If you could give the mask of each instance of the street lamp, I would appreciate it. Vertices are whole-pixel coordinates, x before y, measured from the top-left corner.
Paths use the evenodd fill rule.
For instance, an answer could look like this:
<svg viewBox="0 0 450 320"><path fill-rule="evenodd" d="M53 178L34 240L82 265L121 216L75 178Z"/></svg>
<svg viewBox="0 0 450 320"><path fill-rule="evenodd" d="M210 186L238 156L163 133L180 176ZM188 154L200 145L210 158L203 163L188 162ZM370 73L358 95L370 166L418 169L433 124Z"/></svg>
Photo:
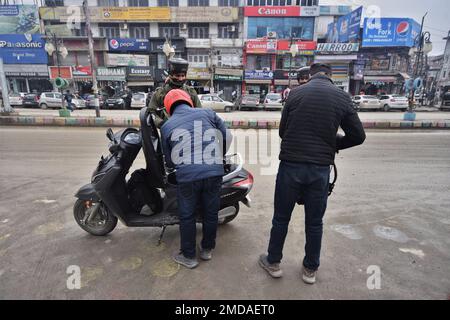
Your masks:
<svg viewBox="0 0 450 320"><path fill-rule="evenodd" d="M289 51L291 55L290 58L289 72L288 79L288 86L290 89L291 85L291 76L290 76L292 72L292 59L297 55L299 51L297 43L294 43L294 39L293 35L291 35L290 44L290 49Z"/></svg>
<svg viewBox="0 0 450 320"><path fill-rule="evenodd" d="M50 34L45 45L45 51L50 55L48 56L53 56L53 52L54 54L55 52L58 71L58 77L61 77L60 62L60 56L64 59L68 56L68 52L67 48L63 45L62 40L58 39L55 33L50 33ZM65 108L64 102L63 87L59 88L61 94L61 98L62 108Z"/></svg>

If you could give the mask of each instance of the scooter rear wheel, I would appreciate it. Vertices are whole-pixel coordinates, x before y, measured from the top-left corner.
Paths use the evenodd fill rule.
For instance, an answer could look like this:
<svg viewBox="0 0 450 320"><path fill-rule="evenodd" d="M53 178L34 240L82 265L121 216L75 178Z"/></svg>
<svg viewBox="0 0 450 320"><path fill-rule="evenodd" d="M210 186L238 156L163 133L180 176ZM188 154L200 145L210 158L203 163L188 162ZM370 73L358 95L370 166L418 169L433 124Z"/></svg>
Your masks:
<svg viewBox="0 0 450 320"><path fill-rule="evenodd" d="M74 217L77 223L82 229L91 234L97 236L104 236L113 231L117 224L118 220L115 216L110 213L107 207L102 203L94 203L83 200L78 199L74 205ZM98 205L100 206L95 217L89 222L84 222L87 214L89 214L88 210L92 210L93 205Z"/></svg>
<svg viewBox="0 0 450 320"><path fill-rule="evenodd" d="M234 206L236 210L235 214L232 215L222 219L219 219L218 223L219 225L223 225L228 223L235 219L239 212L240 208L239 203L236 203Z"/></svg>

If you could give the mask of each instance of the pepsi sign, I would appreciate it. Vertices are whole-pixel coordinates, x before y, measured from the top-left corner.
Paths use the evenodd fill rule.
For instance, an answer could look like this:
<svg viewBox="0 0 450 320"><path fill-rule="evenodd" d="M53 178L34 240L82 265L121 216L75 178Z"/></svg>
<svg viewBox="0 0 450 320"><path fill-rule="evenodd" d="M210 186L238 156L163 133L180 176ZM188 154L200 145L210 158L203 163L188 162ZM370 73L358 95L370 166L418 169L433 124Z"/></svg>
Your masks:
<svg viewBox="0 0 450 320"><path fill-rule="evenodd" d="M364 22L363 38L362 45L364 47L412 47L415 45L415 41L420 32L420 25L412 19L404 18L366 18Z"/></svg>
<svg viewBox="0 0 450 320"><path fill-rule="evenodd" d="M109 51L112 52L148 52L149 50L149 40L147 39L125 38L111 38L113 39L109 39L108 43Z"/></svg>

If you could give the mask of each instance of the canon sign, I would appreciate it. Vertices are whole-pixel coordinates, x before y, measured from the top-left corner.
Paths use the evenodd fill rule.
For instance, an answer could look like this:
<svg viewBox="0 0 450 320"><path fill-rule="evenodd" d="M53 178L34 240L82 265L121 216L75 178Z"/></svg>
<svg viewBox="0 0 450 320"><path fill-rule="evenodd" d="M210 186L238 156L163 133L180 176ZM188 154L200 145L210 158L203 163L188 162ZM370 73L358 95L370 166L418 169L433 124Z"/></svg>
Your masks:
<svg viewBox="0 0 450 320"><path fill-rule="evenodd" d="M266 8L262 7L258 9L258 14L263 15L270 15L268 16L275 15L285 15L287 14L287 10L283 8L284 9L278 9Z"/></svg>

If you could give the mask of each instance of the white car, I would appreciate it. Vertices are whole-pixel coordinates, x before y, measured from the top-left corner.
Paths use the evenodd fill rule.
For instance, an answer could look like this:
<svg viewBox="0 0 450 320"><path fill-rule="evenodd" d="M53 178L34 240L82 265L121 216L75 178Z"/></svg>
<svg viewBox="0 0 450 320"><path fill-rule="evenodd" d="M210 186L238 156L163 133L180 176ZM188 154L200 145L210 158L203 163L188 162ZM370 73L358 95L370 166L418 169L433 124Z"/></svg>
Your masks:
<svg viewBox="0 0 450 320"><path fill-rule="evenodd" d="M86 101L80 97L73 97L72 100L72 104L75 110L76 109L82 109L86 108Z"/></svg>
<svg viewBox="0 0 450 320"><path fill-rule="evenodd" d="M281 110L283 109L282 96L280 93L270 93L266 95L264 102L264 109L267 110Z"/></svg>
<svg viewBox="0 0 450 320"><path fill-rule="evenodd" d="M202 107L207 108L211 108L212 110L221 112L222 111L226 112L230 112L235 109L234 108L234 104L232 102L226 101L215 95L209 94L206 94L197 96L199 97Z"/></svg>
<svg viewBox="0 0 450 320"><path fill-rule="evenodd" d="M358 110L366 109L375 110L381 110L383 106L381 104L379 99L375 96L361 95L357 95L352 98L354 104Z"/></svg>
<svg viewBox="0 0 450 320"><path fill-rule="evenodd" d="M41 109L54 108L61 108L62 104L62 97L61 93L57 92L44 92L40 95L39 102L39 106Z"/></svg>
<svg viewBox="0 0 450 320"><path fill-rule="evenodd" d="M10 105L13 106L23 106L23 99L26 94L24 93L11 93L9 96Z"/></svg>
<svg viewBox="0 0 450 320"><path fill-rule="evenodd" d="M407 110L409 106L408 99L407 97L395 94L393 95L382 95L379 100L381 104L384 111L388 111L392 109L396 109L405 111Z"/></svg>
<svg viewBox="0 0 450 320"><path fill-rule="evenodd" d="M137 108L141 109L146 106L146 104L148 93L140 92L136 93L133 93L131 103L131 108Z"/></svg>

